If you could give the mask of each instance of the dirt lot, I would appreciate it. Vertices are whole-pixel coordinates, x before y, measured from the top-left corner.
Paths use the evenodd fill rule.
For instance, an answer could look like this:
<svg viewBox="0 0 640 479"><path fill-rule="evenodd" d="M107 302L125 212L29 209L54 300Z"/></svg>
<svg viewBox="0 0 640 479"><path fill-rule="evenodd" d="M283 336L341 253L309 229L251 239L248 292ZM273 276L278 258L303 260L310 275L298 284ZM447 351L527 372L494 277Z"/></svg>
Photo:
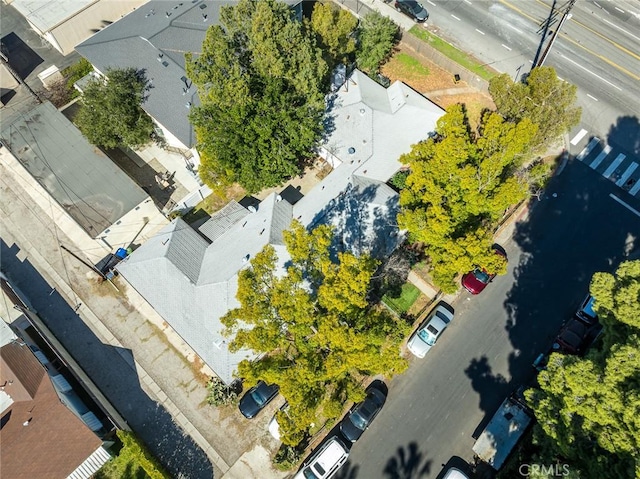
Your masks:
<svg viewBox="0 0 640 479"><path fill-rule="evenodd" d="M471 87L463 81L455 82L453 74L441 68L431 61L421 56L408 46L400 43L393 56L382 68L382 73L393 81L398 80L402 81L427 97L435 103L444 108L457 103L464 103L467 107L471 123L476 126L482 108L496 108L490 96Z"/></svg>

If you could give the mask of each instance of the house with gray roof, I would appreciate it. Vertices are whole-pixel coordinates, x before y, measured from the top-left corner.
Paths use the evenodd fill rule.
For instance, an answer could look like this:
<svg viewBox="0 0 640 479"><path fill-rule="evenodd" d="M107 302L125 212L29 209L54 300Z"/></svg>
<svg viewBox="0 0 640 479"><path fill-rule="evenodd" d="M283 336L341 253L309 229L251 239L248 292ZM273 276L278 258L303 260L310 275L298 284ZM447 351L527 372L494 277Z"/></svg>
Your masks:
<svg viewBox="0 0 640 479"><path fill-rule="evenodd" d="M310 229L322 224L330 224L334 230L334 246L339 250L384 257L391 253L403 238L395 221L399 195L385 183L402 165L398 160L401 155L410 151L412 145L428 138L445 111L399 81L386 89L361 72L355 71L336 93L328 97L327 117L330 127L318 153L334 166L332 172L293 205L274 192L255 207L245 208L233 201L196 230L178 218L117 266L118 271L151 305L165 320L226 383L232 381L240 360L254 357L250 351L230 352L222 334L221 316L239 305L236 297L238 274L265 245L272 244L278 255L278 268L283 268L289 258L283 240L283 231L289 229L292 221L297 220Z"/></svg>
<svg viewBox="0 0 640 479"><path fill-rule="evenodd" d="M196 86L186 77L185 53L200 54L208 27L218 24L221 6L237 3L231 0L195 0L189 1L152 0L125 17L103 29L76 47L77 51L90 62L102 74L109 68L126 68L131 67L144 70L152 85L147 100L142 106L159 127L155 130L164 137L168 145L185 150L191 149L196 161L198 157L194 147L196 142L194 130L188 119L190 108L200 104ZM300 0L287 0L292 7L301 4Z"/></svg>
<svg viewBox="0 0 640 479"><path fill-rule="evenodd" d="M19 185L52 219L95 263L121 246L126 248L134 238L142 239L168 222L148 195L100 150L89 143L77 128L48 101L23 114L13 122L3 126L0 132L0 165L3 173L12 176L15 185Z"/></svg>

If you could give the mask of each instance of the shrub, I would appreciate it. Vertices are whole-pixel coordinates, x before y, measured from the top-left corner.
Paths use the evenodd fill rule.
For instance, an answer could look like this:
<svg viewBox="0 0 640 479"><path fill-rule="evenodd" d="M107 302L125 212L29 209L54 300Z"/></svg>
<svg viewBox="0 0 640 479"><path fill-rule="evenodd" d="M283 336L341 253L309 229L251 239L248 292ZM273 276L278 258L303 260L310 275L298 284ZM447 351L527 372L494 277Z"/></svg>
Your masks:
<svg viewBox="0 0 640 479"><path fill-rule="evenodd" d="M233 404L237 404L238 400L238 396L232 387L228 386L218 378L212 378L207 384L208 395L207 396L206 401L209 405L216 406L223 406Z"/></svg>
<svg viewBox="0 0 640 479"><path fill-rule="evenodd" d="M299 464L303 455L304 449L298 446L291 446L284 444L282 444L274 457L272 462L277 469L283 471L291 470Z"/></svg>

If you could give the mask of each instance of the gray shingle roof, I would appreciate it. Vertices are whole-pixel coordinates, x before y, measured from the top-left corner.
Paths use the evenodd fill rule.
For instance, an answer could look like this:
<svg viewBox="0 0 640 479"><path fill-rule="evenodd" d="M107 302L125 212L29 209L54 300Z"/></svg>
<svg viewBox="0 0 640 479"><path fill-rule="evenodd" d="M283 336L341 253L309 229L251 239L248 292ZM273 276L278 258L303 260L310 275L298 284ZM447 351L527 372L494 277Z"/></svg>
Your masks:
<svg viewBox="0 0 640 479"><path fill-rule="evenodd" d="M235 2L225 1L182 1L152 0L118 21L110 25L76 47L77 51L103 73L109 68L123 68L132 67L144 69L153 86L143 107L155 120L174 135L187 147L192 147L195 143L194 131L188 119L189 109L185 106L189 101L193 106L200 105L195 85L191 85L188 92L184 93L185 83L182 78L186 76L184 54L188 52L199 53L208 27L218 23L220 6ZM207 14L207 20L203 21L203 14Z"/></svg>
<svg viewBox="0 0 640 479"><path fill-rule="evenodd" d="M116 165L98 149L90 144L73 124L50 103L47 102L39 105L2 130L0 134L5 144L28 171L90 236L96 237L145 200L149 196Z"/></svg>
<svg viewBox="0 0 640 479"><path fill-rule="evenodd" d="M230 353L222 336L220 318L238 305L236 298L238 272L267 244L272 244L278 255L278 267L281 272L289 256L283 244L282 232L289 228L292 219L298 219L309 228L323 223L334 226L338 246L359 254L367 252L379 257L391 253L401 238L395 220L398 194L384 182L402 166L397 160L401 154L410 151L411 145L427 138L444 111L398 81L387 90L356 70L351 84L340 89L333 103L334 129L325 144L339 145L333 151L342 163L294 206L272 194L260 203L256 212L244 213L233 203L212 218L210 225L200 230L213 240L204 254L196 283L167 260L164 241L188 225L179 220L137 250L117 267L124 276L223 380L230 381L239 361L246 357L253 357L249 351ZM349 145L358 144L355 154L348 153ZM199 250L190 257L195 263L200 256ZM192 245L185 242L185 247L193 249Z"/></svg>
<svg viewBox="0 0 640 479"><path fill-rule="evenodd" d="M204 235L212 242L216 241L221 236L227 232L229 228L249 214L248 210L234 200L233 200L220 210L211 216L212 217L198 228L200 232Z"/></svg>

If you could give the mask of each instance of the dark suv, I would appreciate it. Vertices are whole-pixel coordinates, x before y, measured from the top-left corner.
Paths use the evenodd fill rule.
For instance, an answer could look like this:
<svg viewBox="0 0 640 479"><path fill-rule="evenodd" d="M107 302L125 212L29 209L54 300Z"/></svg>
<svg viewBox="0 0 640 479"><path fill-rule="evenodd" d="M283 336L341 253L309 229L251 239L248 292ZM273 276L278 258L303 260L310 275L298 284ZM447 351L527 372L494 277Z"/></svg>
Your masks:
<svg viewBox="0 0 640 479"><path fill-rule="evenodd" d="M569 321L563 328L556 338L553 347L554 350L558 350L570 354L580 354L585 348L589 331L588 327L581 321L574 318Z"/></svg>
<svg viewBox="0 0 640 479"><path fill-rule="evenodd" d="M412 18L417 22L425 22L429 18L429 14L427 10L418 2L414 0L397 0L394 5L397 10Z"/></svg>

